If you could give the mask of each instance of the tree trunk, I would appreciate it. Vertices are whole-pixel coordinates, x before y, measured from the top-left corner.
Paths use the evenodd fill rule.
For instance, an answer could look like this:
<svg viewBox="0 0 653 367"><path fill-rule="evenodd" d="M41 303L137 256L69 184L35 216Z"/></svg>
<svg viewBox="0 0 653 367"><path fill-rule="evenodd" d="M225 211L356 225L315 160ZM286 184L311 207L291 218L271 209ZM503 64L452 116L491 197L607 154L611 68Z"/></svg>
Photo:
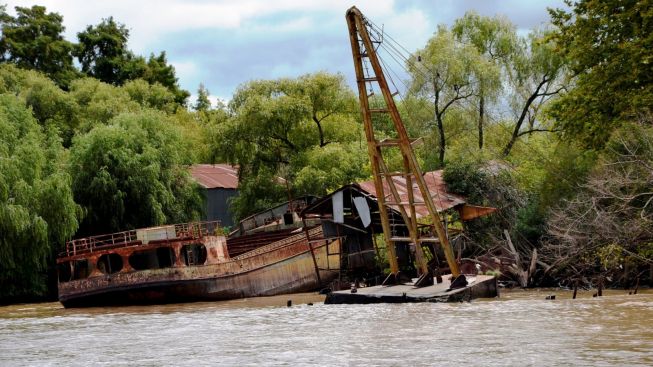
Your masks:
<svg viewBox="0 0 653 367"><path fill-rule="evenodd" d="M483 137L484 115L484 98L482 94L480 95L479 106L479 110L478 131L478 143L479 149L483 150L483 143L484 137Z"/></svg>
<svg viewBox="0 0 653 367"><path fill-rule="evenodd" d="M509 251L512 254L515 261L509 268L510 272L517 277L517 280L522 288L526 288L528 285L528 280L529 276L528 272L521 268L521 258L519 253L512 243L511 238L508 231L504 229L504 235L505 235Z"/></svg>
<svg viewBox="0 0 653 367"><path fill-rule="evenodd" d="M439 98L440 100L439 90L438 90L436 81L434 78L433 82L434 92L434 115L436 122L438 130L439 136L439 163L442 168L444 165L444 160L446 147L446 143L443 123L442 119L442 115L444 111L440 111L439 106Z"/></svg>
<svg viewBox="0 0 653 367"><path fill-rule="evenodd" d="M325 142L323 129L320 121L314 113L312 117L312 118L315 123L316 123L318 130L320 143L320 147L323 147L330 143L329 142Z"/></svg>
<svg viewBox="0 0 653 367"><path fill-rule="evenodd" d="M445 166L444 165L445 152L446 148L446 143L444 130L443 123L441 116L437 115L437 121L439 136L439 140L440 144L439 149L439 162L441 167Z"/></svg>
<svg viewBox="0 0 653 367"><path fill-rule="evenodd" d="M503 155L504 157L509 155L511 150L519 136L520 129L527 115L529 108L536 98L540 96L539 92L543 85L549 81L545 75L540 83L537 87L535 91L531 94L525 103L522 109L520 116L516 122L511 138L505 147L503 151Z"/></svg>

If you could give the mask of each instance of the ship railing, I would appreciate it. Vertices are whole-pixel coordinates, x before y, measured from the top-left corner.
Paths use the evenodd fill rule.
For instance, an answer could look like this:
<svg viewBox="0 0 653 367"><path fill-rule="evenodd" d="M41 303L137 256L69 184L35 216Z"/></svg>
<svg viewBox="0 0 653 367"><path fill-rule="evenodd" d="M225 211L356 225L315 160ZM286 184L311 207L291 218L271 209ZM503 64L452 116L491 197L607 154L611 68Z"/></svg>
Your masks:
<svg viewBox="0 0 653 367"><path fill-rule="evenodd" d="M200 222L194 222L166 225L158 227L152 227L87 237L68 241L66 244L66 252L60 255L71 256L84 253L88 253L103 249L136 246L150 242L167 242L183 240L201 239L206 236L220 234L221 230L220 221L202 221ZM158 229L166 229L158 233L163 233L163 236L159 236L151 239L147 238L146 234ZM170 230L174 227L174 231Z"/></svg>

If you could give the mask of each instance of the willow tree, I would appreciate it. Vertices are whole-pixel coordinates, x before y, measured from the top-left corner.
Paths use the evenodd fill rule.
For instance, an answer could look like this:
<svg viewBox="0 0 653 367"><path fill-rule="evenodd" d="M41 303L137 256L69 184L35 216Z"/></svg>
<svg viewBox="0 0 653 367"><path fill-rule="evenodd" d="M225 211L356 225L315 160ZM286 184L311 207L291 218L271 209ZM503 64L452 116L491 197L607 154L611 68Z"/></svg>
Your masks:
<svg viewBox="0 0 653 367"><path fill-rule="evenodd" d="M546 125L543 116L543 107L547 105L552 98L559 96L566 90L569 82L567 75L565 59L556 52L557 43L550 37L549 32L541 32L533 31L528 37L519 39L519 48L511 59L511 65L507 68L508 76L508 82L511 87L510 103L514 112L514 118L512 122L512 132L508 141L504 147L503 156L509 155L514 145L520 137L538 132L550 132L554 131L553 127Z"/></svg>
<svg viewBox="0 0 653 367"><path fill-rule="evenodd" d="M503 148L503 156L509 155L514 145L520 137L539 132L548 132L553 131L552 127L546 124L542 117L543 108L553 98L561 94L568 83L564 59L555 52L557 45L551 38L549 32L534 30L526 36L518 36L514 25L507 20L499 17L486 17L467 12L464 17L457 20L452 29L460 42L474 46L489 66L481 69L482 73L477 76L478 83L477 91L479 148L483 147L483 125L486 120L488 102L503 105L509 105L512 118L495 116L497 120L501 119L511 132Z"/></svg>
<svg viewBox="0 0 653 367"><path fill-rule="evenodd" d="M452 28L452 32L460 42L471 44L478 50L481 56L486 62L486 67L478 70L476 77L478 82L477 94L478 118L477 122L478 132L478 148L483 150L484 140L484 128L487 118L488 104L498 100L503 90L502 81L502 70L509 64L510 59L518 48L518 39L514 26L506 18L481 16L474 12L467 12L464 17L456 20Z"/></svg>
<svg viewBox="0 0 653 367"><path fill-rule="evenodd" d="M201 212L201 194L198 187L191 179L185 165L190 163L180 137L180 133L164 114L152 111L135 113L124 113L112 119L108 125L98 125L86 134L76 138L70 152L70 165L75 200L88 212L82 225L82 234L97 234L162 224L188 221L197 219Z"/></svg>
<svg viewBox="0 0 653 367"><path fill-rule="evenodd" d="M22 102L15 96L4 94L0 96L0 189L0 298L28 296L43 294L46 288L44 271L47 265L47 259L54 253L62 249L65 241L71 238L78 228L79 208L73 200L70 178L64 168L63 149L55 131L50 130L45 133Z"/></svg>
<svg viewBox="0 0 653 367"><path fill-rule="evenodd" d="M357 144L362 130L358 122L355 98L351 90L346 84L343 76L324 73L316 73L293 79L263 80L253 81L241 86L232 98L229 107L233 116L219 126L215 143L215 156L221 160L240 166L240 194L233 202L233 212L238 218L288 198L288 195L323 194L328 190L357 179L364 175L363 160L350 157L354 155L364 157L363 145Z"/></svg>
<svg viewBox="0 0 653 367"><path fill-rule="evenodd" d="M479 80L485 80L486 70L492 66L484 59L473 45L459 42L455 38L453 33L444 26L439 26L434 36L429 40L424 48L416 51L408 62L408 69L411 76L410 92L418 97L427 99L431 101L433 110L433 118L428 127L437 130L439 140L438 155L439 165L444 165L447 142L447 135L445 131L445 119L451 109L457 107L462 107L463 102L469 100L479 92Z"/></svg>

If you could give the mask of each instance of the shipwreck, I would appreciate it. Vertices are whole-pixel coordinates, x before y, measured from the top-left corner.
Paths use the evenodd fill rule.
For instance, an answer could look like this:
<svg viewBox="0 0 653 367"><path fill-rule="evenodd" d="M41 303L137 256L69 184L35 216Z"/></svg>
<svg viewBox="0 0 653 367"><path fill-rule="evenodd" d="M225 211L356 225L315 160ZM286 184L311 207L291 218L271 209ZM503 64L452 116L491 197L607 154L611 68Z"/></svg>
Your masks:
<svg viewBox="0 0 653 367"><path fill-rule="evenodd" d="M307 291L314 290L336 278L340 268L341 237L324 237L322 226L318 221L301 221L297 212L307 205L310 199L299 199L246 219L239 224L238 232L227 238L222 233L217 221L160 226L78 239L66 243L66 251L57 258L59 274L59 300L66 307L144 304L221 300Z"/></svg>

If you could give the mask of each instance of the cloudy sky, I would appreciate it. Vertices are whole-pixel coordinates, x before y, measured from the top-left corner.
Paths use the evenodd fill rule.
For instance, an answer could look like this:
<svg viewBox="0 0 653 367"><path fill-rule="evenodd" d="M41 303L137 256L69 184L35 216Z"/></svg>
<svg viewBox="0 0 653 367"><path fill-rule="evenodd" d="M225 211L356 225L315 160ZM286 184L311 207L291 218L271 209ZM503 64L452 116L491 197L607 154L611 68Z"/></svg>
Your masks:
<svg viewBox="0 0 653 367"><path fill-rule="evenodd" d="M129 48L138 54L147 55L165 50L169 60L175 67L182 87L195 94L199 84L203 82L213 96L228 100L238 85L249 80L296 76L321 70L343 73L353 86L354 77L346 23L344 17L345 11L352 5L356 5L365 15L406 48L412 51L423 46L439 24L450 24L467 11L473 10L483 15L504 15L514 23L521 32L546 24L548 17L546 7L563 7L562 0L367 0L360 1L350 0L157 0L36 0L0 1L8 4L8 10L12 13L15 6L43 5L49 10L63 14L67 39L76 42L76 34L90 24L96 24L111 15L130 29Z"/></svg>

